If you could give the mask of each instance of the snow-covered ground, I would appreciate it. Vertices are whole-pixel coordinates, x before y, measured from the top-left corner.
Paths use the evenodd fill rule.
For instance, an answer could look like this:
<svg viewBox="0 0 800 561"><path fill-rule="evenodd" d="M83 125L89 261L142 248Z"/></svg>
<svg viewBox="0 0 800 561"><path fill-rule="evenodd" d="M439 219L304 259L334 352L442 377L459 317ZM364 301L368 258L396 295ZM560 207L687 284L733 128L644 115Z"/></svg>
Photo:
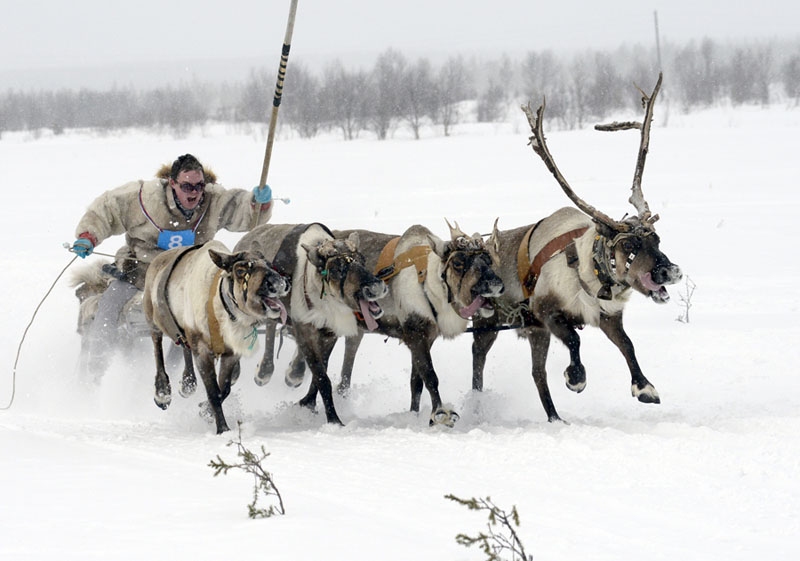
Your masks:
<svg viewBox="0 0 800 561"><path fill-rule="evenodd" d="M443 398L462 415L454 429L427 427L430 404L425 393L421 415L408 414L410 362L406 348L377 336L366 337L356 364L352 397L335 401L345 428L327 426L323 418L294 406L307 388L288 389L281 375L294 347L289 340L278 360L278 372L265 388L253 383L257 358L244 360L242 377L224 407L231 427L241 420L244 445L272 452L266 462L286 502L287 516L255 521L245 516L253 481L241 471L214 478L207 463L218 454L233 461L232 432L219 437L197 413L203 390L161 412L152 402L154 367L149 340L119 358L98 387L85 383L78 370L77 300L63 278L40 310L21 350L14 407L0 414L0 558L9 560L208 559L261 556L267 559L466 560L482 556L455 543L455 534L483 530L486 518L444 499L443 495L486 496L521 513L520 536L537 561L796 559L800 553L800 417L798 253L791 242L800 205L798 143L800 111L782 108L718 108L686 116L658 106L643 184L666 252L696 284L690 324L678 323L680 285L672 287L673 302L661 307L636 295L626 311L626 326L646 375L660 391L662 405L643 405L631 397L629 376L622 357L597 329L581 332L589 385L580 396L565 388L561 373L569 360L562 344L552 344L548 366L554 402L569 425L547 423L531 379L528 344L504 332L489 355L483 394L471 393L471 337L437 342L433 349ZM445 215L467 231L488 232L496 216L502 229L530 223L569 202L527 144L528 132L521 113L506 125L459 125L448 139L428 131L420 142L401 131L384 143L368 138L343 143L335 134L305 141L284 133L275 145L269 179L276 194L293 200L276 208L273 223L320 221L338 229L357 227L397 233L418 222L446 237ZM263 133L213 124L182 139L139 132L102 136L72 131L58 137L5 133L0 141L0 179L4 186L2 213L0 367L0 406L10 399L12 366L23 331L44 293L71 257L63 248L87 204L102 191L132 179L151 177L159 165L189 151L212 167L227 187L249 187L257 183L263 155ZM548 133L549 146L569 182L587 201L616 218L632 210L627 202L638 142L636 132L604 134L589 130ZM342 348L335 349L330 376L337 381ZM219 238L232 247L241 235L223 232ZM103 243L98 250L114 252L121 239Z"/></svg>

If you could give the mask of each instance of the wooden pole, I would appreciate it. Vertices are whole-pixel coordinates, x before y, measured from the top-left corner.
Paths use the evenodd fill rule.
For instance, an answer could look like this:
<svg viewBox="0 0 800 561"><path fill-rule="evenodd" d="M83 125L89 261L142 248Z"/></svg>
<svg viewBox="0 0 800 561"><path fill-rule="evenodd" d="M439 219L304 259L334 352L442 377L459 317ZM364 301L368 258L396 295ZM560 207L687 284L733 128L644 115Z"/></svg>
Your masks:
<svg viewBox="0 0 800 561"><path fill-rule="evenodd" d="M264 187L267 183L267 178L274 140L275 135L278 111L280 106L284 82L290 49L295 19L298 0L291 0L290 8L280 62L274 95L268 135L261 175L259 183L259 187ZM261 212L260 204L254 215L250 230L257 225Z"/></svg>
<svg viewBox="0 0 800 561"><path fill-rule="evenodd" d="M659 31L658 16L657 9L654 13L655 34L655 38L657 53L658 69L660 73L663 69L662 66L661 53Z"/></svg>

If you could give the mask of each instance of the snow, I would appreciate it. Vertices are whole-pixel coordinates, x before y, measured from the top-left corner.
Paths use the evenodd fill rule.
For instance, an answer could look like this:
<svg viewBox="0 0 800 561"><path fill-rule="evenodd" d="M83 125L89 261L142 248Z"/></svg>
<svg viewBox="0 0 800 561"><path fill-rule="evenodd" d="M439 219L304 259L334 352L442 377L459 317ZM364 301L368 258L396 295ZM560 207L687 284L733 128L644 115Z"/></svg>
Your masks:
<svg viewBox="0 0 800 561"><path fill-rule="evenodd" d="M672 302L661 307L636 294L626 310L626 325L645 373L658 390L662 405L644 405L630 396L629 373L621 356L596 328L581 332L588 384L581 395L568 391L561 376L569 357L560 342L551 345L548 369L553 400L567 424L548 424L531 379L528 344L505 331L489 354L483 394L471 393L471 337L436 342L434 352L443 400L462 415L454 429L427 427L430 403L425 393L420 415L408 413L410 360L405 348L375 335L366 336L354 368L352 397L335 399L344 428L327 426L323 416L296 407L308 384L292 390L281 381L294 344L286 342L270 384L259 388L253 380L257 358L244 361L242 377L224 407L230 426L241 420L244 444L253 451L263 445L271 454L266 461L287 506L286 516L254 521L246 518L253 480L240 471L215 478L207 463L217 455L235 460L234 431L218 437L197 412L203 389L187 400L176 396L166 413L152 404L154 364L148 339L118 358L99 386L86 383L78 370L77 300L63 278L40 310L21 349L14 407L0 413L0 558L9 560L206 559L263 555L271 559L481 559L481 553L456 544L455 534L482 531L486 518L442 497L488 496L506 510L516 504L521 517L520 537L536 560L796 559L800 551L800 419L797 264L791 241L800 204L796 151L800 112L786 107L721 107L687 116L666 105L656 113L643 185L665 251L697 285L689 324L677 322L682 284L671 287ZM527 144L528 133L521 112L509 124L461 124L448 139L430 130L417 142L401 130L384 143L368 138L343 143L335 133L305 141L283 131L275 146L269 177L276 196L292 197L292 204L275 208L273 223L321 221L333 228L364 228L397 233L417 222L446 237L445 215L467 231L489 232L496 216L502 229L527 224L569 203ZM24 329L39 301L71 257L63 248L86 205L103 190L150 174L187 150L212 167L226 186L255 185L263 156L263 131L212 123L183 139L137 131L101 136L80 130L57 136L5 132L0 143L0 176L6 187L3 206L2 305L0 405L10 398L13 361ZM585 200L615 218L633 210L627 204L638 142L636 133L603 134L589 131L548 131L548 144L565 177ZM336 384L343 345L336 346L330 374ZM224 232L218 237L231 248L241 235ZM111 239L98 249L112 254L122 239Z"/></svg>

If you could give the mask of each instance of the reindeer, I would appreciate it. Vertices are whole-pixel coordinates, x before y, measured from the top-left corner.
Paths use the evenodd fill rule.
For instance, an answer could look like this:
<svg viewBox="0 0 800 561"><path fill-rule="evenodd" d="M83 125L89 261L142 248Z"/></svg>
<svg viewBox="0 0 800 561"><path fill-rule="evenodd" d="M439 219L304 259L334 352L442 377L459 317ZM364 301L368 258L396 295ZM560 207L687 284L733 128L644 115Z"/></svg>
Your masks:
<svg viewBox="0 0 800 561"><path fill-rule="evenodd" d="M386 280L390 287L390 295L383 301L384 315L378 322L360 321L360 334L346 338L345 360L339 391L344 394L349 386L353 360L365 329L401 340L411 350L411 411L419 412L423 384L430 394L432 409L429 425L440 424L452 427L459 418L457 413L444 407L438 388L438 379L430 353L431 347L438 337L452 338L466 331L469 319L475 316L488 317L494 313L493 299L503 293L503 284L493 270L493 264L496 260L496 249L494 236L485 243L479 234L470 237L457 226L453 227L448 223L452 240L445 242L420 225L411 226L401 237L357 229L367 265L375 270L378 277ZM351 231L337 232L337 238L352 235ZM316 391L313 382L308 395Z"/></svg>
<svg viewBox="0 0 800 561"><path fill-rule="evenodd" d="M194 353L216 425L217 435L229 429L221 407L238 375L239 357L253 353L257 335L256 326L269 318L286 318L286 311L279 299L289 292L289 283L268 263L252 253L240 252L230 254L221 242L211 241L201 246L191 246L169 250L158 255L147 269L143 299L144 313L150 327L156 363L155 403L164 410L171 403L171 387L164 363L162 339L164 333L184 347L185 368L182 379L181 394L190 394L196 385L192 359ZM219 378L215 373L215 361L219 357Z"/></svg>
<svg viewBox="0 0 800 561"><path fill-rule="evenodd" d="M660 403L659 393L643 374L635 355L633 344L623 328L623 309L633 291L637 291L660 305L670 300L665 286L681 280L681 272L659 248L660 240L654 229L658 216L651 213L641 189L642 174L649 145L649 135L654 103L662 82L660 74L651 96L641 92L645 115L642 123L630 122L599 126L600 130L641 129L641 137L630 202L638 213L618 221L610 218L577 196L559 170L546 144L542 128L544 101L534 115L529 105L523 107L532 131L529 143L567 195L579 209L563 208L535 224L497 233L502 266L498 271L507 289L497 306L503 312L489 319L478 318L474 323L473 344L473 389L482 390L486 356L497 336L496 328L500 323L515 324L521 322L525 327L517 332L529 340L532 358L532 375L549 421L561 420L552 401L547 383L545 366L551 333L569 349L570 363L564 372L567 388L580 393L586 386L586 373L580 357L580 339L576 330L586 324L599 327L623 354L630 370L633 396L643 403Z"/></svg>
<svg viewBox="0 0 800 561"><path fill-rule="evenodd" d="M312 390L300 402L301 406L315 409L317 389L321 395L328 423L342 424L335 410L330 379L327 374L328 359L338 337L355 335L358 331L358 321L366 322L366 326L374 326L376 320L383 315L383 311L376 301L386 296L388 290L385 284L365 268L363 255L359 250L359 234L354 232L345 239L334 239L334 235L323 224L281 225L263 224L245 235L236 246L237 250L251 251L271 261L282 274L292 278L293 287L289 296L284 299L298 346L307 360L313 376ZM265 385L272 373L260 368L255 381L260 385ZM271 356L272 348L270 340L268 350Z"/></svg>

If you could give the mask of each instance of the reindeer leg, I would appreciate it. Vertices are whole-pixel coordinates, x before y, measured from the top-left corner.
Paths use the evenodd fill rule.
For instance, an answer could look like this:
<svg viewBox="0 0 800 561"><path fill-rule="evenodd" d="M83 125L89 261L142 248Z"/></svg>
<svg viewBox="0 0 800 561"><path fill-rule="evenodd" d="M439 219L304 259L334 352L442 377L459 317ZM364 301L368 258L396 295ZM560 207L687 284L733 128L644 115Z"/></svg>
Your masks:
<svg viewBox="0 0 800 561"><path fill-rule="evenodd" d="M332 394L332 385L327 374L327 366L329 358L337 338L333 333L327 330L319 330L309 324L295 325L295 335L298 347L305 358L312 373L312 380L308 393L299 403L303 406L308 407L314 410L316 403L316 395L318 391L323 403L328 423L343 425L335 409Z"/></svg>
<svg viewBox="0 0 800 561"><path fill-rule="evenodd" d="M483 376L487 355L497 338L498 332L490 329L495 326L493 323L474 321L473 324L477 330L473 332L473 341L472 348L473 364L472 389L476 391L483 391ZM481 330L481 328L489 328L485 330Z"/></svg>
<svg viewBox="0 0 800 561"><path fill-rule="evenodd" d="M184 370L182 376L181 387L179 391L180 395L185 398L190 396L196 391L197 381L193 365L193 358L191 350L188 346L183 346Z"/></svg>
<svg viewBox="0 0 800 561"><path fill-rule="evenodd" d="M411 327L407 324L404 329L404 341L411 351L412 357L412 408L414 404L415 397L414 393L419 384L415 381L415 377L421 378L431 398L432 411L429 425L440 424L452 427L459 418L457 412L443 408L438 388L438 377L434 369L430 351L434 338L432 332L423 325L421 329L415 327ZM419 400L417 396L417 409L419 408Z"/></svg>
<svg viewBox="0 0 800 561"><path fill-rule="evenodd" d="M539 394L540 400L546 412L549 422L558 421L563 421L559 416L553 403L550 393L547 381L546 362L550 341L550 334L546 329L536 328L531 328L526 330L526 336L530 345L532 361L532 375Z"/></svg>
<svg viewBox="0 0 800 561"><path fill-rule="evenodd" d="M411 400L410 411L417 413L419 413L421 396L424 385L423 379L419 372L412 357L412 371L410 379Z"/></svg>
<svg viewBox="0 0 800 561"><path fill-rule="evenodd" d="M223 396L217 381L214 365L214 355L209 349L199 349L197 353L198 363L198 368L207 393L209 407L216 423L217 435L229 430L223 413L222 406Z"/></svg>
<svg viewBox="0 0 800 561"><path fill-rule="evenodd" d="M300 386L304 379L306 365L306 361L303 353L299 345L296 349L295 354L285 374L285 383L290 387L295 388Z"/></svg>
<svg viewBox="0 0 800 561"><path fill-rule="evenodd" d="M233 355L225 354L221 356L218 378L218 383L220 390L221 401L224 401L230 394L232 385L235 383L240 371L240 365L239 358Z"/></svg>
<svg viewBox="0 0 800 561"><path fill-rule="evenodd" d="M277 324L273 321L267 321L265 325L266 332L264 353L261 361L258 366L258 370L255 376L255 381L258 386L266 385L274 372L274 351L275 337Z"/></svg>
<svg viewBox="0 0 800 561"><path fill-rule="evenodd" d="M345 338L345 348L340 381L336 391L341 395L346 395L350 389L351 383L352 372L356 355L363 338L363 332L359 331L358 335Z"/></svg>
<svg viewBox="0 0 800 561"><path fill-rule="evenodd" d="M637 360L632 342L624 330L622 320L622 313L615 315L601 315L600 328L613 343L619 348L627 363L631 374L632 388L632 395L644 403L660 403L660 397L654 386L649 382L642 372Z"/></svg>
<svg viewBox="0 0 800 561"><path fill-rule="evenodd" d="M166 410L171 402L171 388L169 378L165 368L162 341L163 332L153 329L151 335L154 347L154 353L156 365L155 388L155 393L154 402L161 409Z"/></svg>
<svg viewBox="0 0 800 561"><path fill-rule="evenodd" d="M585 368L581 362L580 355L580 338L573 325L560 310L556 309L541 314L537 312L537 317L540 317L549 331L566 345L570 355L570 365L564 370L564 376L566 380L566 384L569 389L578 393L582 392L585 388L586 384L586 377Z"/></svg>

